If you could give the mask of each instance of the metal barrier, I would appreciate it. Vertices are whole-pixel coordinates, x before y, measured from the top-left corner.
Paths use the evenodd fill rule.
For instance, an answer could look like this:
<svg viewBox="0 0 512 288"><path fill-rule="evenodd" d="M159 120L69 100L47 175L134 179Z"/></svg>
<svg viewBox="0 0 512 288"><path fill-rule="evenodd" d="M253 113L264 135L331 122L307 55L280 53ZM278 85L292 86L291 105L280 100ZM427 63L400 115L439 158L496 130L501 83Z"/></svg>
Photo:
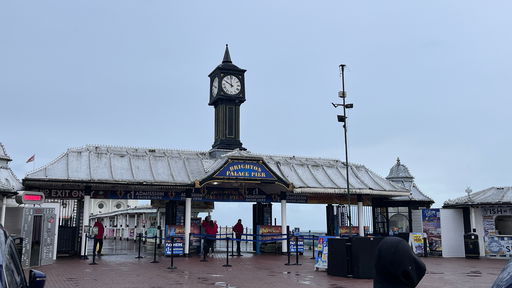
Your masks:
<svg viewBox="0 0 512 288"><path fill-rule="evenodd" d="M98 263L97 264L95 260L96 256L96 245L93 244L93 255L92 262L88 264L91 265L97 265ZM92 237L87 234L86 235L85 246L85 255L84 259L88 259L87 256L87 248L86 243L87 245L87 239L91 239L95 240L95 236L92 236Z"/></svg>
<svg viewBox="0 0 512 288"><path fill-rule="evenodd" d="M143 258L143 256L141 256L141 245L143 234L144 233L139 233L137 234L138 242L138 256L134 258L139 259Z"/></svg>
<svg viewBox="0 0 512 288"><path fill-rule="evenodd" d="M171 241L171 251L170 255L171 259L171 262L169 267L167 267L167 269L171 269L172 270L178 268L174 266L174 237L172 236L170 237Z"/></svg>

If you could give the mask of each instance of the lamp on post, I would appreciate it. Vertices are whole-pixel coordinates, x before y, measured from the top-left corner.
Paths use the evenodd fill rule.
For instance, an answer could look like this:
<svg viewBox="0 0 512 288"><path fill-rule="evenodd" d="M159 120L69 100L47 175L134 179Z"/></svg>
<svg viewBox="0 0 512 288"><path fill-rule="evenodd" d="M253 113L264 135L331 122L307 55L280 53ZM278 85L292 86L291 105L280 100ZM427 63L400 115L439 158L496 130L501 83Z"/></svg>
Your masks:
<svg viewBox="0 0 512 288"><path fill-rule="evenodd" d="M335 108L339 107L343 107L343 115L337 115L337 121L343 123L344 133L345 158L346 174L346 182L347 186L346 186L348 201L348 216L349 234L352 234L351 209L350 187L349 182L349 173L348 154L347 131L347 121L346 110L354 107L353 103L346 103L346 96L344 76L345 64L340 64L339 66L340 70L342 90L338 92L338 97L342 98L343 103L339 104L333 103L332 104Z"/></svg>

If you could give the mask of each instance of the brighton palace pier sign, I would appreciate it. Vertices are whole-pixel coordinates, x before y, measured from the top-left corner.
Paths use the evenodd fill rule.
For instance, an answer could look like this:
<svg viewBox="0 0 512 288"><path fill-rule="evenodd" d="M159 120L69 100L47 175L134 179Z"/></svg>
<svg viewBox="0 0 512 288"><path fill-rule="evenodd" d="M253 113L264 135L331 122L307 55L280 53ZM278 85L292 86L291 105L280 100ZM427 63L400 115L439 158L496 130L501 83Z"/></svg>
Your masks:
<svg viewBox="0 0 512 288"><path fill-rule="evenodd" d="M219 171L213 176L216 178L224 178L247 179L252 179L257 180L261 179L268 180L276 180L276 178L263 164L258 162L254 162L230 161Z"/></svg>

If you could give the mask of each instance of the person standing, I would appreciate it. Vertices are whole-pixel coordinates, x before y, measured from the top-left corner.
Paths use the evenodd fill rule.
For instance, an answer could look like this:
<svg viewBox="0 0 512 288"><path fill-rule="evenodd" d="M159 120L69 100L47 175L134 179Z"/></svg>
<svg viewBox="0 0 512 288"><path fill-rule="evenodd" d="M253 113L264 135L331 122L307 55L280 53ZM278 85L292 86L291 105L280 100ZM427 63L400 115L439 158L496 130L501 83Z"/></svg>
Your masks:
<svg viewBox="0 0 512 288"><path fill-rule="evenodd" d="M207 255L211 249L212 255L213 253L214 245L217 232L218 228L216 223L208 216L205 220L202 225L204 227L205 235L203 251L203 252L206 258Z"/></svg>
<svg viewBox="0 0 512 288"><path fill-rule="evenodd" d="M243 233L243 229L242 220L238 218L238 222L234 225L232 229L235 234L236 241L237 247L237 255L240 256L241 256L241 251L240 247L241 239Z"/></svg>
<svg viewBox="0 0 512 288"><path fill-rule="evenodd" d="M94 237L94 249L97 249L97 254L100 255L101 255L103 243L104 231L104 227L100 219L98 218L95 223L93 227L93 229L97 231L95 236Z"/></svg>

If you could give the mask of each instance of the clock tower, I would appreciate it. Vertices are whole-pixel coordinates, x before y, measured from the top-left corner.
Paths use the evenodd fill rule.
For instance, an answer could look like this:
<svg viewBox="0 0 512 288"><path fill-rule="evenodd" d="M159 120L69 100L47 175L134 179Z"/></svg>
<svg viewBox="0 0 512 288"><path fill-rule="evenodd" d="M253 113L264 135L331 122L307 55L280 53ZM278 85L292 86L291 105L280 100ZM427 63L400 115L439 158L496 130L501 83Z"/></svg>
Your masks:
<svg viewBox="0 0 512 288"><path fill-rule="evenodd" d="M246 70L240 68L232 63L227 43L222 63L219 65L208 75L210 79L210 96L209 105L215 107L215 137L212 149L223 149L232 150L237 149L246 150L240 141L240 105L245 102L245 83L244 74Z"/></svg>

